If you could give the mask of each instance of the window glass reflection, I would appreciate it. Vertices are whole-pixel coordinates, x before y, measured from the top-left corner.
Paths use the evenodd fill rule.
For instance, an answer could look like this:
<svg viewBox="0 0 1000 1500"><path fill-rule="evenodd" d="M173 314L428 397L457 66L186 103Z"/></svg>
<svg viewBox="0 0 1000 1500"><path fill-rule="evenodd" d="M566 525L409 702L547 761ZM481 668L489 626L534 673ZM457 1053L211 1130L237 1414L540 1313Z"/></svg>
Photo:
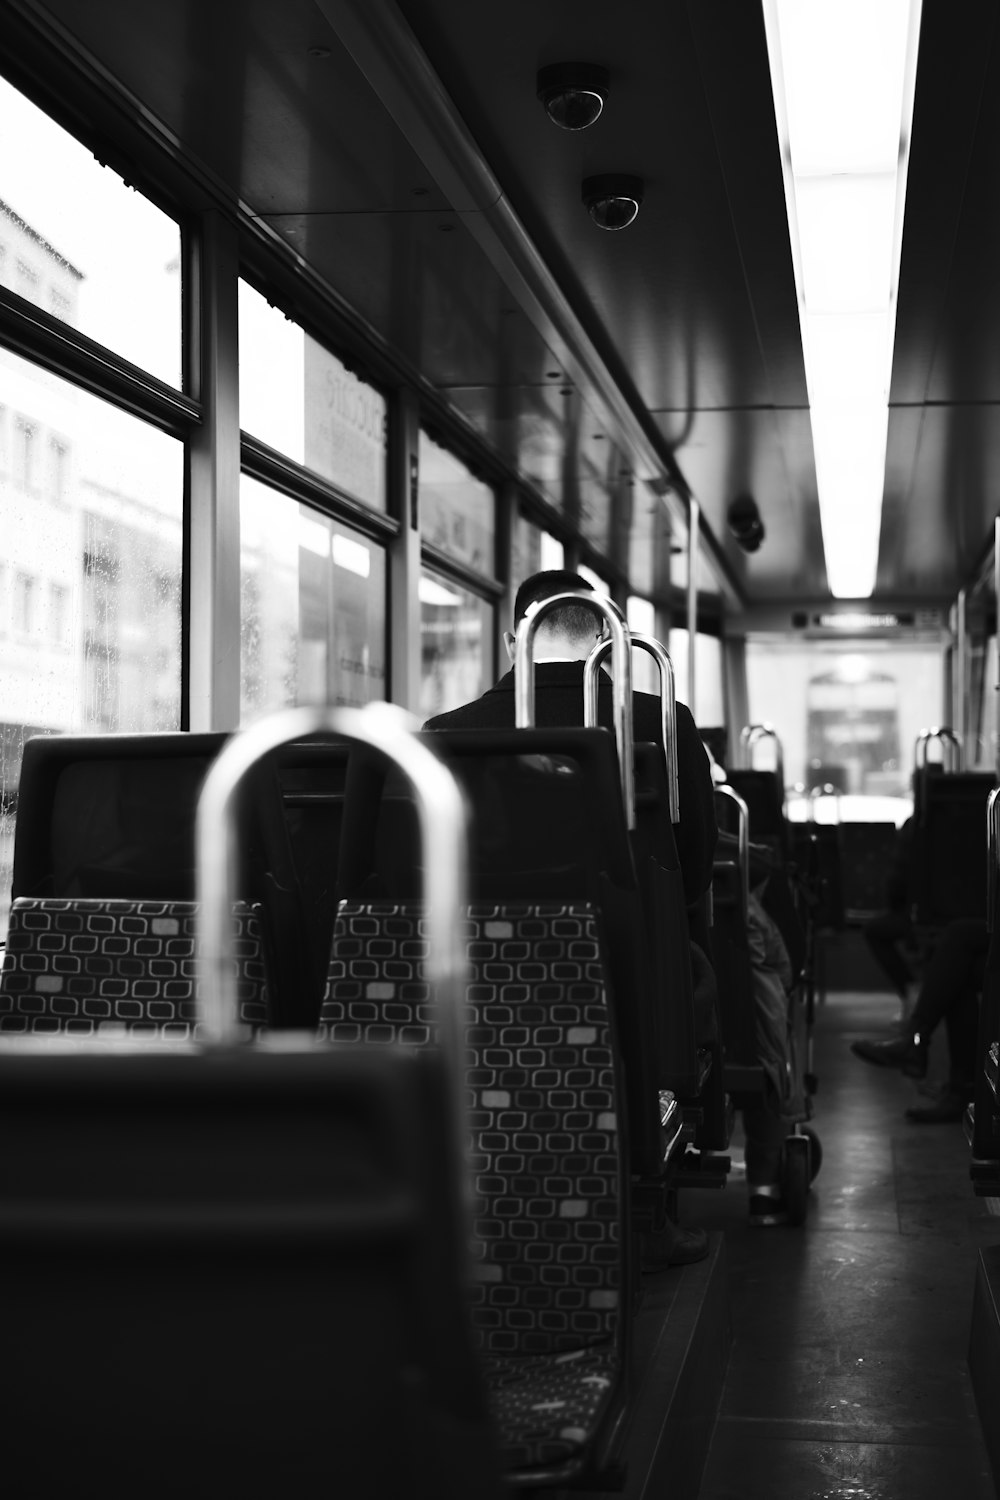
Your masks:
<svg viewBox="0 0 1000 1500"><path fill-rule="evenodd" d="M476 479L459 459L438 445L422 431L419 440L419 504L421 536L423 540L484 575L492 576L494 572L495 496L492 488Z"/></svg>
<svg viewBox="0 0 1000 1500"><path fill-rule="evenodd" d="M350 372L333 354L275 308L243 280L239 283L240 419L242 429L326 479L356 499L383 512L386 507L387 436L387 405L380 393Z"/></svg>
<svg viewBox="0 0 1000 1500"><path fill-rule="evenodd" d="M0 77L0 139L9 144L0 156L0 284L173 386L181 387L181 238L179 225L132 188L7 82Z"/></svg>
<svg viewBox="0 0 1000 1500"><path fill-rule="evenodd" d="M150 731L180 728L183 453L179 442L12 354L0 350L0 430L16 434L12 447L0 442L0 530L4 539L0 586L0 928L6 930L16 799L24 741L32 735L57 732Z"/></svg>
<svg viewBox="0 0 1000 1500"><path fill-rule="evenodd" d="M511 569L511 585L514 592L525 579L539 571L561 569L565 564L565 550L563 544L524 514L516 513L512 530Z"/></svg>
<svg viewBox="0 0 1000 1500"><path fill-rule="evenodd" d="M422 719L450 710L481 695L493 682L492 657L493 608L487 601L438 574L423 570L419 586L421 613L421 682L420 715Z"/></svg>
<svg viewBox="0 0 1000 1500"><path fill-rule="evenodd" d="M312 508L292 500L244 475L240 493L241 551L241 716L243 723L281 707L319 703L356 706L386 697L386 573L384 549Z"/></svg>

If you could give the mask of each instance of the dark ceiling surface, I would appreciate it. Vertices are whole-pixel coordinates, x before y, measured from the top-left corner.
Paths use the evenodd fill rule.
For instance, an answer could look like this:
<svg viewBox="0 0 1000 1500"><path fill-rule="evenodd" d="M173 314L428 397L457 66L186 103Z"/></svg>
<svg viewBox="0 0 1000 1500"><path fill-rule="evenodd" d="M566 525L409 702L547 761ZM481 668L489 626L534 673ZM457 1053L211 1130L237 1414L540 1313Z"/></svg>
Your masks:
<svg viewBox="0 0 1000 1500"><path fill-rule="evenodd" d="M194 159L217 193L242 209L315 274L555 508L577 521L593 546L632 568L638 588L654 588L687 492L698 498L713 564L709 587L747 605L828 598L795 293L761 12L753 0L507 0L500 6L456 0L123 0L7 0L0 11L58 39L62 53L82 51L105 91L121 91L123 131L151 119L177 154ZM993 0L966 0L959 24L946 0L924 0L892 385L883 534L875 600L945 602L970 578L984 552L1000 492L1000 193L1000 82ZM410 29L428 66L412 70L430 108L440 92L482 159L480 199L457 192L448 162L412 127L391 54ZM606 112L591 130L571 135L550 125L534 94L538 67L571 58L604 64L612 78ZM639 219L626 232L607 235L591 224L579 196L582 177L612 170L641 175L647 188ZM516 219L568 308L560 322L511 268L494 228L500 210ZM759 552L747 558L726 531L726 507L746 493L757 499L768 533ZM36 94L45 95L45 69L35 62Z"/></svg>

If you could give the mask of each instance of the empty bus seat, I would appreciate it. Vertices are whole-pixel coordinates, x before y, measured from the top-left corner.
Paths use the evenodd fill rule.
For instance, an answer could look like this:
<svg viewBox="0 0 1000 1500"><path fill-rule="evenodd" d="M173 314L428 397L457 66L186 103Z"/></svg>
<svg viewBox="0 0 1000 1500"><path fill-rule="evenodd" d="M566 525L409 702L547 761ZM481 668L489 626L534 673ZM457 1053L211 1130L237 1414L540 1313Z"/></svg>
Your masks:
<svg viewBox="0 0 1000 1500"><path fill-rule="evenodd" d="M99 1037L124 1033L135 1037L185 1040L194 1035L198 980L196 945L196 903L83 899L33 899L21 897L13 902L5 957L0 976L0 1035ZM256 1032L270 1023L269 993L264 960L259 909L241 905L234 912L241 1021Z"/></svg>
<svg viewBox="0 0 1000 1500"><path fill-rule="evenodd" d="M601 729L547 728L427 732L422 738L443 759L464 789L470 809L470 889L473 899L487 901L587 901L598 911L615 1012L615 1026L624 1066L633 1171L656 1181L662 1173L664 1151L657 1099L659 1089L674 1089L673 1063L688 1081L690 1061L661 1053L665 1031L659 1011L682 1000L654 970L656 952L649 940L644 905L623 813L613 738ZM365 894L399 900L418 894L421 878L413 810L401 788L359 759L352 764L338 887L346 898Z"/></svg>
<svg viewBox="0 0 1000 1500"><path fill-rule="evenodd" d="M619 1415L627 1365L629 1267L627 1230L628 1173L618 1119L621 1101L617 1059L596 913L588 904L475 904L466 914L470 971L466 1080L470 1096L471 1164L474 1173L476 1278L473 1318L506 1466L517 1483L561 1483L599 1458ZM422 912L417 904L344 902L337 918L319 1034L335 1044L400 1042L420 1046L431 1040L430 1001L422 974Z"/></svg>
<svg viewBox="0 0 1000 1500"><path fill-rule="evenodd" d="M778 774L774 770L734 769L727 773L728 782L748 806L750 821L750 835L754 842L765 844L776 852L784 862L790 857L791 849L790 827L785 812L784 789Z"/></svg>
<svg viewBox="0 0 1000 1500"><path fill-rule="evenodd" d="M194 824L198 796L207 771L230 736L224 734L154 733L136 734L39 736L26 742L20 780L12 882L12 897L188 901L194 900ZM317 961L283 805L274 758L253 769L242 803L240 896L260 908L260 923L272 963L271 1020L277 1028L315 1025L326 958ZM297 745L286 751L291 766L298 764Z"/></svg>

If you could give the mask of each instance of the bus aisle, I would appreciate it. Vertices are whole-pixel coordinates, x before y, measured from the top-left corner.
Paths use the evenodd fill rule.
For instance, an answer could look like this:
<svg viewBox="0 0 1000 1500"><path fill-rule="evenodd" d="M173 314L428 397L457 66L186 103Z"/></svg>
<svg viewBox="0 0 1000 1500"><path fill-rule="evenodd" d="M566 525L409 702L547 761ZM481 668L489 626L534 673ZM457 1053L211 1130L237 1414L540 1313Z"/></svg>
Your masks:
<svg viewBox="0 0 1000 1500"><path fill-rule="evenodd" d="M992 1500L994 1486L966 1360L978 1249L1000 1242L1000 1219L991 1215L992 1200L974 1198L968 1172L969 1150L960 1123L922 1127L903 1118L918 1086L893 1071L865 1066L848 1051L851 1040L891 1028L899 1003L890 995L838 989L818 1007L816 1029L816 1122L824 1156L803 1229L749 1227L745 1199L735 1170L727 1192L687 1198L687 1218L725 1231L733 1332L732 1352L698 1500L948 1500ZM931 1050L929 1078L944 1078L947 1064L940 1029Z"/></svg>

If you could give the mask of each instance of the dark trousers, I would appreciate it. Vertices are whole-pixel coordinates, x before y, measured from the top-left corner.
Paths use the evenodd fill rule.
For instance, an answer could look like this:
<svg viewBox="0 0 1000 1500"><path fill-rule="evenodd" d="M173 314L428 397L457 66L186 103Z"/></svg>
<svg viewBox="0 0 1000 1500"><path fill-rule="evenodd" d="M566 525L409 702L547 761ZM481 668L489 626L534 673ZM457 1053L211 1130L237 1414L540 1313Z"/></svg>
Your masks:
<svg viewBox="0 0 1000 1500"><path fill-rule="evenodd" d="M927 1039L943 1019L947 1031L950 1059L950 1082L954 1088L969 1089L975 1076L979 999L989 941L984 920L956 919L943 928L926 966L919 996L909 1023L914 1032Z"/></svg>
<svg viewBox="0 0 1000 1500"><path fill-rule="evenodd" d="M863 928L863 934L876 960L890 980L893 988L902 996L905 992L906 986L914 981L914 974L900 951L899 944L913 935L912 925L904 912L890 910L873 917Z"/></svg>

